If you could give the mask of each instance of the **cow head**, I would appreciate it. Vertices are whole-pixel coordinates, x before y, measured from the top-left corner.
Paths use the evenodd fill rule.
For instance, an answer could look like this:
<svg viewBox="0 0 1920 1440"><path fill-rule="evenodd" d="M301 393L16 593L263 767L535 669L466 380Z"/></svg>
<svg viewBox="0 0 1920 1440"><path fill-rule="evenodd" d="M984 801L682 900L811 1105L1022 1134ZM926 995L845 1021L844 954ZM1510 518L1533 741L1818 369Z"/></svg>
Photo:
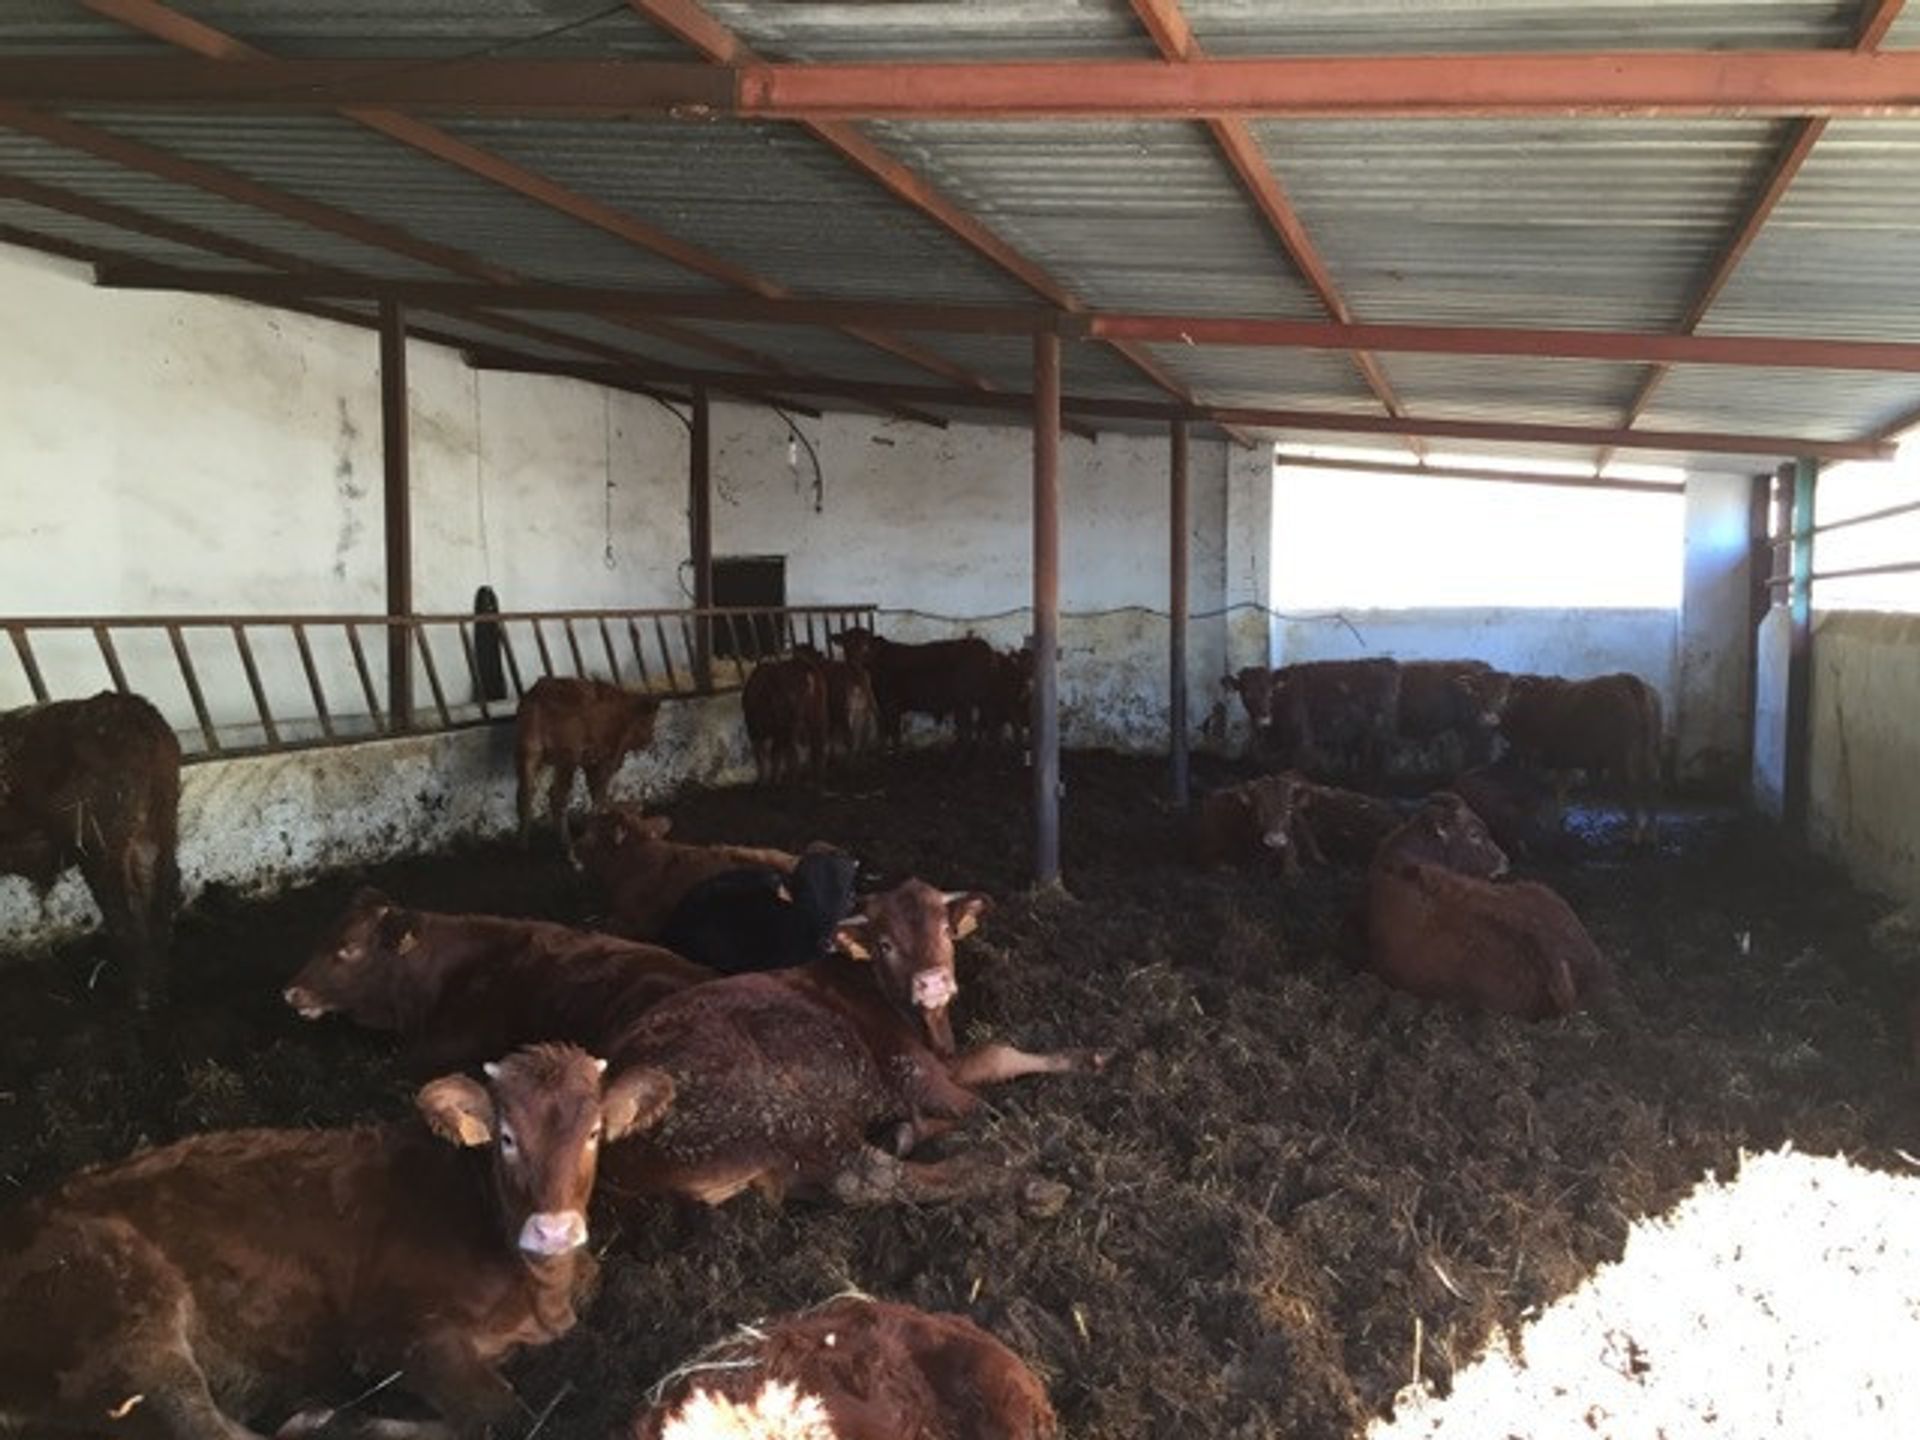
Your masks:
<svg viewBox="0 0 1920 1440"><path fill-rule="evenodd" d="M663 1071L639 1066L603 1085L606 1063L569 1044L530 1046L484 1066L485 1082L455 1074L431 1081L417 1093L416 1106L434 1133L460 1147L488 1148L504 1236L530 1264L566 1257L587 1240L586 1210L596 1177L600 1146L655 1124L673 1101L673 1082Z"/></svg>
<svg viewBox="0 0 1920 1440"><path fill-rule="evenodd" d="M1293 846L1295 823L1311 799L1304 776L1289 772L1280 775L1264 777L1247 787L1252 821L1262 847L1284 858L1289 856Z"/></svg>
<svg viewBox="0 0 1920 1440"><path fill-rule="evenodd" d="M1250 720L1255 729L1264 729L1270 724L1272 716L1272 704L1275 675L1269 667L1255 665L1222 677L1222 690L1238 694Z"/></svg>
<svg viewBox="0 0 1920 1440"><path fill-rule="evenodd" d="M1495 841L1483 822L1463 798L1448 791L1431 795L1419 810L1381 844L1380 856L1396 864L1432 864L1480 878L1495 879L1507 873L1508 857Z"/></svg>
<svg viewBox="0 0 1920 1440"><path fill-rule="evenodd" d="M403 988L399 983L404 958L418 945L418 918L377 890L363 886L282 994L287 1004L307 1020L342 1012L361 1025L377 1029L400 1029L405 1023Z"/></svg>
<svg viewBox="0 0 1920 1440"><path fill-rule="evenodd" d="M938 1054L951 1056L955 1048L948 1006L958 992L953 943L973 931L992 905L988 896L972 892L946 893L913 878L887 891L866 897L857 913L842 921L834 933L835 946L852 959L873 963L878 988L898 1011L916 1019L929 1046Z"/></svg>
<svg viewBox="0 0 1920 1440"><path fill-rule="evenodd" d="M625 695L626 711L621 737L622 751L643 750L652 744L661 703L660 698L650 695Z"/></svg>
<svg viewBox="0 0 1920 1440"><path fill-rule="evenodd" d="M863 668L867 666L877 638L873 632L863 627L854 626L835 634L831 637L831 643L840 648L848 661Z"/></svg>

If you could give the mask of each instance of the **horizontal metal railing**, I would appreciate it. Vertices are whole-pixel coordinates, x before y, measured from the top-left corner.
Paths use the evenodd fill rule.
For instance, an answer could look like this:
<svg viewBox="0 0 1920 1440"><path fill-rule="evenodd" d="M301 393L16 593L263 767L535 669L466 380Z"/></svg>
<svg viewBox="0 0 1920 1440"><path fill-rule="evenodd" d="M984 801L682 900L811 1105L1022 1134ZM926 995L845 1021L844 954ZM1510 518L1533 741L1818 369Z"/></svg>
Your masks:
<svg viewBox="0 0 1920 1440"><path fill-rule="evenodd" d="M179 731L189 759L310 748L398 734L454 729L511 718L525 689L543 676L590 676L666 697L689 697L737 688L757 661L804 641L825 649L830 636L854 625L873 626L875 606L857 605L562 610L389 616L348 614L160 615L0 618L12 650L13 674L0 657L0 709L14 699L37 702L90 695L106 685L152 699ZM402 663L414 701L396 715L388 674L390 664Z"/></svg>

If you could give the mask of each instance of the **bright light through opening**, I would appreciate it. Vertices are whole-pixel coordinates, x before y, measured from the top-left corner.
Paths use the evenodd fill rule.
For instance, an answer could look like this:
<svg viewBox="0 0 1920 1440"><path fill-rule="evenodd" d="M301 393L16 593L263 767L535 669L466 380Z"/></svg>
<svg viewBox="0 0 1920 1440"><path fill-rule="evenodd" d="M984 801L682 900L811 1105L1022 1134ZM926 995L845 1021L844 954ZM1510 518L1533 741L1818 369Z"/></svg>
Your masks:
<svg viewBox="0 0 1920 1440"><path fill-rule="evenodd" d="M1674 609L1680 604L1683 579L1684 501L1678 492L1637 493L1317 468L1314 458L1405 465L1405 453L1290 448L1276 466L1273 549L1274 604L1281 609L1474 607ZM1487 457L1434 455L1432 465L1581 475L1579 466ZM1667 467L1617 466L1607 472L1611 478L1680 481L1684 472Z"/></svg>

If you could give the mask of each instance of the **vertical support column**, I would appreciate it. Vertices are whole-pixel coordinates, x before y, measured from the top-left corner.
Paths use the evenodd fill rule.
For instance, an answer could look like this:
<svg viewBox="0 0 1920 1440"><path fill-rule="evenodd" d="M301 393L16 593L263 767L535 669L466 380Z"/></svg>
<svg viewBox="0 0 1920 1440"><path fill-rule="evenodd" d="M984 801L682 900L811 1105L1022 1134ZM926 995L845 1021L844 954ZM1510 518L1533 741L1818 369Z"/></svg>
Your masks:
<svg viewBox="0 0 1920 1440"><path fill-rule="evenodd" d="M709 395L704 385L693 389L689 476L689 505L690 557L695 608L704 610L712 606L711 440ZM695 653L691 658L696 688L703 694L712 691L712 620L697 616L694 628Z"/></svg>
<svg viewBox="0 0 1920 1440"><path fill-rule="evenodd" d="M390 619L405 619L413 614L411 548L410 484L405 315L398 301L382 299L379 310L379 336L387 614ZM399 732L413 728L412 658L408 626L390 623L387 629L388 709L390 728Z"/></svg>
<svg viewBox="0 0 1920 1440"><path fill-rule="evenodd" d="M1183 418L1170 422L1169 609L1170 631L1169 658L1169 710L1172 804L1183 811L1190 802L1190 784L1187 647L1189 622L1190 453L1188 423Z"/></svg>
<svg viewBox="0 0 1920 1440"><path fill-rule="evenodd" d="M1749 618L1745 634L1746 656L1746 692L1742 775L1751 778L1755 757L1755 737L1759 700L1759 630L1773 603L1770 582L1773 560L1770 525L1774 477L1767 473L1751 476L1748 521Z"/></svg>
<svg viewBox="0 0 1920 1440"><path fill-rule="evenodd" d="M1035 846L1034 877L1037 887L1057 886L1060 874L1059 819L1059 719L1058 715L1059 535L1060 352L1058 335L1047 333L1034 336L1033 493L1033 558L1032 567L1035 667L1031 735Z"/></svg>
<svg viewBox="0 0 1920 1440"><path fill-rule="evenodd" d="M1790 576L1789 595L1790 643L1788 663L1784 790L1784 816L1790 832L1802 839L1807 838L1810 791L1812 646L1811 627L1811 581L1814 545L1813 528L1818 461L1802 457L1794 462L1792 471Z"/></svg>

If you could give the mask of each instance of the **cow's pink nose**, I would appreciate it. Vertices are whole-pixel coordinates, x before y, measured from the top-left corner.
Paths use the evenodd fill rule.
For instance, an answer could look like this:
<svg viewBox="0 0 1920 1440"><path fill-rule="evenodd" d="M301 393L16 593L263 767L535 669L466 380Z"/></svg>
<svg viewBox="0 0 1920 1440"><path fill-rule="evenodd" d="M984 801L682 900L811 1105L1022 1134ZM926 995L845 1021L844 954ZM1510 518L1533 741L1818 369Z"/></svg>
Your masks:
<svg viewBox="0 0 1920 1440"><path fill-rule="evenodd" d="M523 1226L518 1247L528 1254L543 1256L558 1256L579 1247L586 1241L586 1223L583 1215L578 1211L537 1213L529 1215Z"/></svg>
<svg viewBox="0 0 1920 1440"><path fill-rule="evenodd" d="M306 1019L315 1019L325 1015L327 1008L320 998L309 991L297 986L290 986L283 993L284 1002Z"/></svg>
<svg viewBox="0 0 1920 1440"><path fill-rule="evenodd" d="M957 991L957 985L952 974L942 968L918 972L913 978L912 993L914 1006L924 1009L937 1009L951 1001Z"/></svg>

